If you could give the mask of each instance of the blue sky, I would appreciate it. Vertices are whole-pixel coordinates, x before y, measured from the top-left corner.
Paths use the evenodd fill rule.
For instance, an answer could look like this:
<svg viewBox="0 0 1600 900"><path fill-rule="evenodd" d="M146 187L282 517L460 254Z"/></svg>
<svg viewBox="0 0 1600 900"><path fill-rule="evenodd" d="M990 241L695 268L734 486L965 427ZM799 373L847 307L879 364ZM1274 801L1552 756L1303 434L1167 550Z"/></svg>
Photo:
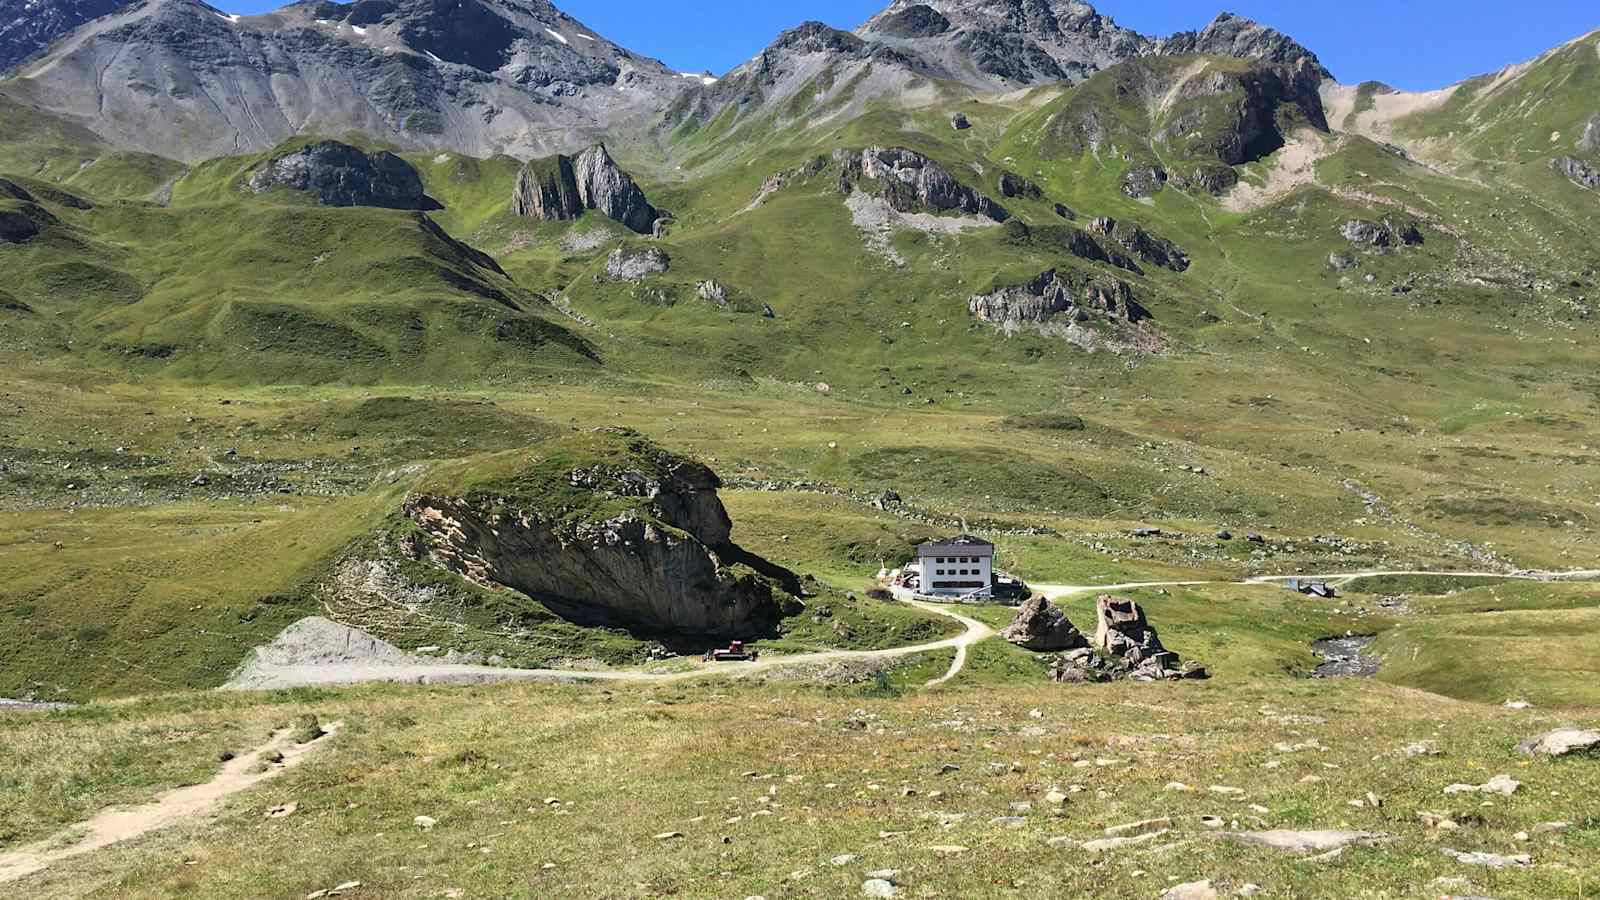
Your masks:
<svg viewBox="0 0 1600 900"><path fill-rule="evenodd" d="M1406 90L1432 89L1524 60L1600 26L1600 5L1594 0L1409 0L1296 0L1102 0L1093 5L1125 26L1153 36L1202 27L1222 8L1284 30L1314 50L1341 81L1381 80ZM811 18L851 30L887 4L886 0L558 0L556 5L615 42L686 71L710 70L719 74L753 56L783 30ZM213 4L232 13L260 12L283 4L272 0L212 0Z"/></svg>

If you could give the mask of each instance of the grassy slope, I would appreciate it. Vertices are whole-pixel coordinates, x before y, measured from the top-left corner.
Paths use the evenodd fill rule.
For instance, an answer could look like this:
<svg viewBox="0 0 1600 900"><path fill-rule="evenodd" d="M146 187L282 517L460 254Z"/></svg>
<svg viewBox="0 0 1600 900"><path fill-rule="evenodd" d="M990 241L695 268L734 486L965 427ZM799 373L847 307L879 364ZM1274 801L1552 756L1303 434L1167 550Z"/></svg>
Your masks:
<svg viewBox="0 0 1600 900"><path fill-rule="evenodd" d="M36 896L156 897L200 890L213 897L297 896L355 879L364 885L354 896L435 897L451 889L482 896L840 896L856 894L867 871L891 867L912 895L1150 897L1176 882L1211 879L1227 892L1248 882L1298 897L1425 896L1436 877L1466 877L1478 892L1513 898L1576 897L1592 879L1599 846L1586 801L1597 789L1594 765L1579 760L1523 765L1510 749L1518 739L1560 721L1560 715L1496 711L1375 684L1289 682L1271 678L1235 683L1070 688L1033 684L998 692L983 684L897 697L890 691L706 684L633 692L525 687L453 690L385 688L279 697L191 696L125 705L110 723L100 709L0 720L7 746L39 750L68 788L57 800L19 784L4 788L11 821L33 836L70 817L86 796L139 794L130 781L192 778L194 760L306 711L348 724L331 753L234 802L216 825L185 825L107 855L69 862L29 886ZM1199 823L1203 814L1287 828L1353 827L1393 835L1378 847L1353 849L1312 875L1292 858L1214 840ZM1107 825L1170 815L1176 832L1154 844L1097 858L1080 849L1043 849L1046 837L1096 838ZM1514 796L1481 803L1441 796L1451 782L1478 783L1505 772L1526 785ZM1535 867L1497 872L1458 865L1439 848L1533 854ZM1435 835L1418 824L1416 811L1450 809L1472 817L1460 831ZM1519 843L1511 835L1553 820L1577 823L1566 832ZM1398 749L1418 739L1434 742L1442 755L1406 759ZM124 750L119 775L95 766L110 745ZM300 809L287 819L263 820L262 810L290 800ZM1052 787L1073 792L1058 814L1044 798ZM1369 791L1384 800L1383 808L1352 808ZM1242 788L1237 799L1206 792L1212 784ZM415 831L416 815L438 820L428 834ZM1278 751L1314 740L1326 750ZM1198 787L1193 793L1164 790L1173 781ZM1019 815L1018 828L991 822Z"/></svg>

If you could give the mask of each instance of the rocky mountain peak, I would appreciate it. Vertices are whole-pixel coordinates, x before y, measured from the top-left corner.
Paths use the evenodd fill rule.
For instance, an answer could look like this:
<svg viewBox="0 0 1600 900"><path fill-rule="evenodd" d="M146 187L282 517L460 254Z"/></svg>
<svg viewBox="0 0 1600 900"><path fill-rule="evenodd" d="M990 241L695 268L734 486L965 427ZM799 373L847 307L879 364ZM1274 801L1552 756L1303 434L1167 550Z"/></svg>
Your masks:
<svg viewBox="0 0 1600 900"><path fill-rule="evenodd" d="M80 122L115 146L186 160L267 150L298 134L360 134L407 149L448 149L479 156L505 153L526 159L585 145L619 122L655 117L692 83L662 64L622 49L542 0L361 0L348 4L311 0L252 17L226 14L196 0L150 0L85 23L5 86L6 93L39 109Z"/></svg>
<svg viewBox="0 0 1600 900"><path fill-rule="evenodd" d="M1064 80L1081 80L1095 71L1145 51L1151 42L1134 32L1119 26L1086 3L1055 0L897 0L856 32L865 38L919 54L950 77L976 86L996 87Z"/></svg>
<svg viewBox="0 0 1600 900"><path fill-rule="evenodd" d="M86 23L120 11L137 0L0 0L0 74L8 72L43 51L55 42Z"/></svg>
<svg viewBox="0 0 1600 900"><path fill-rule="evenodd" d="M1156 43L1154 52L1160 55L1202 54L1259 60L1264 62L1295 65L1303 62L1315 70L1322 78L1331 79L1331 75L1313 52L1283 33L1232 13L1223 12L1199 32L1181 32Z"/></svg>

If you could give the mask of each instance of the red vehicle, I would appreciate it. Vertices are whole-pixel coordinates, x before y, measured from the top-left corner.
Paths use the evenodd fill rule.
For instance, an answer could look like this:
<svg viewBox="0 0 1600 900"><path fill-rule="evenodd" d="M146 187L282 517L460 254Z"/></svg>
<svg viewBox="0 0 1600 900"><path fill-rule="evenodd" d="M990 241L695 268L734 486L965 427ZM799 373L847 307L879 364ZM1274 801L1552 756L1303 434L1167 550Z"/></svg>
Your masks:
<svg viewBox="0 0 1600 900"><path fill-rule="evenodd" d="M743 641L731 641L727 647L715 649L708 651L705 657L705 662L728 661L754 661L757 657L757 652L746 648Z"/></svg>

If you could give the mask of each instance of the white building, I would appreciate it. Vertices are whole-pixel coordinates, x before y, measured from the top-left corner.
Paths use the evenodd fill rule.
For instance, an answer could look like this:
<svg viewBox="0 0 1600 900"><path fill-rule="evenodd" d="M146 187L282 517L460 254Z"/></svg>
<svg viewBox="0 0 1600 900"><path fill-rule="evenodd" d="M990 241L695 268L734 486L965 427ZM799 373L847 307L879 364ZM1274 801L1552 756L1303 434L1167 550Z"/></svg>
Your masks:
<svg viewBox="0 0 1600 900"><path fill-rule="evenodd" d="M971 535L963 534L949 539L924 543L917 547L917 565L919 578L918 593L935 597L957 597L981 594L988 596L993 582L994 544Z"/></svg>

